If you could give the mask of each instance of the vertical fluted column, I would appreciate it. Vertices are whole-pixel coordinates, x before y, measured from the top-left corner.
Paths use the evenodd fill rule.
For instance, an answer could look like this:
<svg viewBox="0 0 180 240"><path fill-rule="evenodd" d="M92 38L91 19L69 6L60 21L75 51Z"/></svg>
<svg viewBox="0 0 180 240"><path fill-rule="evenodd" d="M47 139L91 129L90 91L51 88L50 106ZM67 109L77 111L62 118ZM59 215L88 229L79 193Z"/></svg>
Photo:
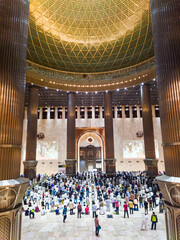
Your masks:
<svg viewBox="0 0 180 240"><path fill-rule="evenodd" d="M77 119L80 119L80 107L77 107Z"/></svg>
<svg viewBox="0 0 180 240"><path fill-rule="evenodd" d="M25 107L24 110L24 120L27 120L27 107Z"/></svg>
<svg viewBox="0 0 180 240"><path fill-rule="evenodd" d="M88 111L87 106L85 106L85 110L84 114L85 114L84 118L87 119L88 119Z"/></svg>
<svg viewBox="0 0 180 240"><path fill-rule="evenodd" d="M126 107L122 106L122 118L125 118L125 108Z"/></svg>
<svg viewBox="0 0 180 240"><path fill-rule="evenodd" d="M43 112L42 114L43 110L41 106L39 109L39 119L43 119L42 118Z"/></svg>
<svg viewBox="0 0 180 240"><path fill-rule="evenodd" d="M22 141L23 123L24 100L25 86L25 76L26 62L27 44L29 5L29 0L1 0L0 3L0 239L8 239L19 240L21 233L21 219L22 199L28 185L29 180L24 178L19 178L20 174L21 152Z"/></svg>
<svg viewBox="0 0 180 240"><path fill-rule="evenodd" d="M65 119L65 107L62 107L62 119Z"/></svg>
<svg viewBox="0 0 180 240"><path fill-rule="evenodd" d="M69 92L68 95L68 105L67 122L67 152L66 169L66 173L69 175L75 175L76 173L76 168L75 151L75 93L73 92Z"/></svg>
<svg viewBox="0 0 180 240"><path fill-rule="evenodd" d="M151 12L153 32L154 44L156 63L156 75L158 84L158 88L160 112L161 126L164 155L165 167L166 175L158 178L159 185L164 195L165 200L167 231L167 240L171 239L176 240L180 239L180 195L179 193L180 189L179 184L180 186L180 20L179 16L180 12L180 0L151 0Z"/></svg>
<svg viewBox="0 0 180 240"><path fill-rule="evenodd" d="M29 102L27 120L28 118L27 129L27 134L26 153L26 161L24 161L24 176L30 179L32 179L36 178L36 167L37 163L36 159L36 155L37 135L37 130L38 110L38 93L39 91L37 87L33 86L32 85L29 89Z"/></svg>
<svg viewBox="0 0 180 240"><path fill-rule="evenodd" d="M115 119L117 119L117 106L115 106L114 109L115 115Z"/></svg>
<svg viewBox="0 0 180 240"><path fill-rule="evenodd" d="M155 118L155 107L156 106L152 105L152 118Z"/></svg>
<svg viewBox="0 0 180 240"><path fill-rule="evenodd" d="M137 106L137 118L140 118L140 108L141 107Z"/></svg>
<svg viewBox="0 0 180 240"><path fill-rule="evenodd" d="M132 106L129 106L129 114L130 118L133 118Z"/></svg>
<svg viewBox="0 0 180 240"><path fill-rule="evenodd" d="M141 85L141 93L142 113L143 126L144 136L145 156L144 162L145 164L146 172L147 176L152 177L154 177L158 175L158 170L157 166L158 160L156 160L155 151L154 134L152 116L151 100L150 91L150 87L148 83L144 83L146 84Z"/></svg>
<svg viewBox="0 0 180 240"><path fill-rule="evenodd" d="M47 119L50 119L50 107L48 107L47 110Z"/></svg>
<svg viewBox="0 0 180 240"><path fill-rule="evenodd" d="M112 105L112 94L111 92L108 92L104 93L104 112L105 130L105 144L106 160L105 158L106 164L106 171L107 175L112 175L116 173L116 169L114 155L114 147L113 128L113 124Z"/></svg>
<svg viewBox="0 0 180 240"><path fill-rule="evenodd" d="M92 106L92 119L95 119L95 107Z"/></svg>
<svg viewBox="0 0 180 240"><path fill-rule="evenodd" d="M102 118L102 107L100 105L99 110L99 116L101 120Z"/></svg>

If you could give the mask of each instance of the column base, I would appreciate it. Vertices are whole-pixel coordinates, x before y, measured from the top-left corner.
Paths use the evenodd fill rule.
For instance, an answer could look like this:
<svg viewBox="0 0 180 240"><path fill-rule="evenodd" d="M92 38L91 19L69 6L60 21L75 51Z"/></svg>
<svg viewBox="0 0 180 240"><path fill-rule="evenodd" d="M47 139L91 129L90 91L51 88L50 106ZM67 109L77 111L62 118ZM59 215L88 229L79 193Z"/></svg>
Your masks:
<svg viewBox="0 0 180 240"><path fill-rule="evenodd" d="M69 176L75 176L76 172L76 164L77 160L73 159L67 159L66 161L65 159L66 165L66 174Z"/></svg>
<svg viewBox="0 0 180 240"><path fill-rule="evenodd" d="M32 180L32 179L36 178L36 167L38 162L34 160L28 160L23 162L24 166L24 177L28 178Z"/></svg>
<svg viewBox="0 0 180 240"><path fill-rule="evenodd" d="M180 238L180 177L172 177L164 175L163 176L157 177L158 184L163 195L165 202L165 212L166 226L167 236L167 240L179 240Z"/></svg>
<svg viewBox="0 0 180 240"><path fill-rule="evenodd" d="M0 234L0 239L13 240L20 240L21 238L21 227L22 205L22 200L25 193L27 189L29 183L29 179L23 178L19 178L17 179L13 179L0 181Z"/></svg>
<svg viewBox="0 0 180 240"><path fill-rule="evenodd" d="M147 177L153 178L157 176L158 176L158 168L157 163L158 165L158 160L156 159L144 159L146 173Z"/></svg>
<svg viewBox="0 0 180 240"><path fill-rule="evenodd" d="M116 175L116 159L106 159L104 160L106 164L106 172L107 176L112 177Z"/></svg>

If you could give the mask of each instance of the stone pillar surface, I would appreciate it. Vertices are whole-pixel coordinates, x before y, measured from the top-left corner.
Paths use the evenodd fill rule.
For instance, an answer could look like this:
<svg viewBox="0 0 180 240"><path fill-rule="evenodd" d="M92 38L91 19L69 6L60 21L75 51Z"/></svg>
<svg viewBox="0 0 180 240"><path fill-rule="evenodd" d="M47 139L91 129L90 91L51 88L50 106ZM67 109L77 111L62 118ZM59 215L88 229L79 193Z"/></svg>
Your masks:
<svg viewBox="0 0 180 240"><path fill-rule="evenodd" d="M92 106L92 119L95 119L95 107Z"/></svg>
<svg viewBox="0 0 180 240"><path fill-rule="evenodd" d="M37 135L37 130L38 110L38 94L39 90L37 87L33 86L32 85L29 89L29 100L28 113L27 120L28 118L27 129L27 134L26 153L26 159L24 162L24 176L30 179L32 179L36 178L36 167L37 163L36 158Z"/></svg>
<svg viewBox="0 0 180 240"><path fill-rule="evenodd" d="M21 236L21 219L22 199L27 188L29 180L24 178L19 178L20 174L21 154L22 141L23 123L24 99L25 89L25 76L26 62L27 44L28 28L29 6L29 0L1 0L0 3L0 78L0 239L5 240L20 240Z"/></svg>
<svg viewBox="0 0 180 240"><path fill-rule="evenodd" d="M77 107L77 119L80 119L80 107Z"/></svg>
<svg viewBox="0 0 180 240"><path fill-rule="evenodd" d="M139 106L135 107L137 108L137 118L140 118L140 107Z"/></svg>
<svg viewBox="0 0 180 240"><path fill-rule="evenodd" d="M100 105L99 110L99 118L102 119L102 107Z"/></svg>
<svg viewBox="0 0 180 240"><path fill-rule="evenodd" d="M156 74L158 87L160 114L162 138L162 142L164 154L165 168L166 175L158 177L158 183L164 196L165 202L166 216L167 238L169 240L180 240L180 20L179 16L180 10L180 0L151 0L150 3L153 34L156 63Z"/></svg>
<svg viewBox="0 0 180 240"><path fill-rule="evenodd" d="M105 130L105 144L106 160L105 158L106 166L106 174L109 175L115 175L116 171L116 167L115 163L116 161L114 158L114 147L113 128L113 124L112 105L112 93L110 92L105 92L104 95L104 112Z"/></svg>
<svg viewBox="0 0 180 240"><path fill-rule="evenodd" d="M126 107L122 106L122 118L125 118L125 108Z"/></svg>
<svg viewBox="0 0 180 240"><path fill-rule="evenodd" d="M75 150L75 93L73 92L69 92L68 95L68 105L67 122L67 159L65 160L66 162L66 171L67 175L72 176L76 174L76 167Z"/></svg>
<svg viewBox="0 0 180 240"><path fill-rule="evenodd" d="M158 175L158 169L157 165L158 161L156 158L155 153L154 132L153 127L152 113L151 102L150 91L150 87L148 83L144 83L146 84L141 85L141 93L142 113L143 126L144 136L145 156L144 162L145 164L146 173L148 177L154 177Z"/></svg>

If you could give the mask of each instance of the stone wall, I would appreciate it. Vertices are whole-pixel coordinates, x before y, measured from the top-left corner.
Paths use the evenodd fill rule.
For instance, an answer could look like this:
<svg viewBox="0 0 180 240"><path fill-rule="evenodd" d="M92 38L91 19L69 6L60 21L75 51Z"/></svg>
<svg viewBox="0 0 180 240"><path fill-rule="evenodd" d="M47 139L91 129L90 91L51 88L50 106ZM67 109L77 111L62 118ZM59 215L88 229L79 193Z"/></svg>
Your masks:
<svg viewBox="0 0 180 240"><path fill-rule="evenodd" d="M38 133L43 132L46 137L41 141L50 144L52 141L56 147L56 158L48 159L41 159L41 160L37 158L38 162L37 169L37 173L48 173L46 174L56 173L58 170L58 164L65 164L67 139L66 135L67 131L67 121L64 117L63 119L38 119ZM113 118L114 130L114 139L115 155L116 161L117 171L128 170L128 171L135 170L144 170L144 165L143 158L124 158L123 151L123 145L129 142L134 140L136 141L143 140L143 137L139 139L136 135L137 132L143 130L142 123L142 118L138 117L138 118ZM153 117L154 129L154 134L156 142L158 146L159 152L159 165L158 163L159 170L164 170L164 163L163 150L161 145L162 141L161 136L160 122L160 118ZM87 128L100 128L104 127L104 118L94 119L96 118L90 119L84 118L86 119L76 119L76 127ZM22 163L25 159L26 139L27 119L25 119L24 122L23 140L22 157ZM21 164L21 174L23 171L23 164ZM50 149L53 151L53 148Z"/></svg>

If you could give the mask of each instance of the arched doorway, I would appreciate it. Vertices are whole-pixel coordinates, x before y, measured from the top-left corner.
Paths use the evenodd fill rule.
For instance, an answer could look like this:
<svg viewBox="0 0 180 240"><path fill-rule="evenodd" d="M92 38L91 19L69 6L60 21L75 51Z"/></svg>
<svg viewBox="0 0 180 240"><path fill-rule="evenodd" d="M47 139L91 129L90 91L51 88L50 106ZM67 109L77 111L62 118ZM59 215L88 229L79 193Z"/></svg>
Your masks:
<svg viewBox="0 0 180 240"><path fill-rule="evenodd" d="M104 143L102 138L99 133L92 131L87 131L80 136L77 141L78 163L78 167L77 165L78 172L88 171L92 171L93 169L97 169L97 171L101 171L104 170L104 163L103 165L104 159Z"/></svg>

